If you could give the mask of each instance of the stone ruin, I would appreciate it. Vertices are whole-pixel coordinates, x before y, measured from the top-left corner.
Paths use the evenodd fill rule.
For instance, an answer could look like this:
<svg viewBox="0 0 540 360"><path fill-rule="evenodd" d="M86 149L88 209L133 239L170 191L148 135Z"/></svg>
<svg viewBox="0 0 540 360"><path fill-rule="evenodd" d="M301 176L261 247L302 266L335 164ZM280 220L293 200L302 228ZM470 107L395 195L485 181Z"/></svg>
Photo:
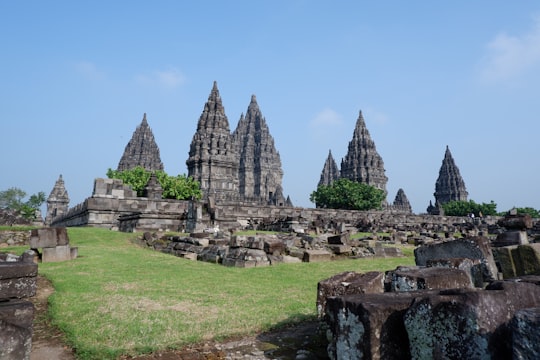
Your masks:
<svg viewBox="0 0 540 360"><path fill-rule="evenodd" d="M481 236L435 242L415 248L416 267L399 267L391 271L362 273L344 272L318 283L317 304L318 315L324 322L329 340L328 354L331 359L535 359L540 358L540 253L540 249L534 244L511 245L502 253L515 255L514 260L502 257L499 253L503 247L493 248L489 239ZM500 223L508 226L528 223L526 219L508 217Z"/></svg>
<svg viewBox="0 0 540 360"><path fill-rule="evenodd" d="M34 313L35 309L33 304L25 299L35 295L37 286L37 281L38 266L34 261L35 253L29 249L20 256L4 253L0 253L0 359L7 360L14 360L29 359L32 345L33 321Z"/></svg>
<svg viewBox="0 0 540 360"><path fill-rule="evenodd" d="M45 263L48 262L57 262L75 259L78 255L78 247L71 247L69 243L69 239L66 228L41 228L32 230L29 242L30 249L37 253L40 260Z"/></svg>

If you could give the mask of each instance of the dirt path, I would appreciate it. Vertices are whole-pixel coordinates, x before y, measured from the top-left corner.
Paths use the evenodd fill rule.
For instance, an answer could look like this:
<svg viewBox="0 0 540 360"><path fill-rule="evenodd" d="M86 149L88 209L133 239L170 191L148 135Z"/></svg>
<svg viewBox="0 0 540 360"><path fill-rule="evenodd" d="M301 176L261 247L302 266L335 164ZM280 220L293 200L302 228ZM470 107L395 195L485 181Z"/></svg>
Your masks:
<svg viewBox="0 0 540 360"><path fill-rule="evenodd" d="M284 328L274 331L227 341L219 343L210 343L187 347L181 350L158 352L152 354L135 357L122 357L118 360L138 359L137 360L216 360L222 359L239 360L286 359L304 360L308 359L319 360L328 359L326 352L326 342L318 330L318 322L305 322L300 324ZM76 358L71 348L66 345L63 334L49 322L47 315L47 299L55 291L50 282L45 278L38 276L38 288L35 296L30 299L34 304L36 308L33 326L34 330L30 360L75 360Z"/></svg>

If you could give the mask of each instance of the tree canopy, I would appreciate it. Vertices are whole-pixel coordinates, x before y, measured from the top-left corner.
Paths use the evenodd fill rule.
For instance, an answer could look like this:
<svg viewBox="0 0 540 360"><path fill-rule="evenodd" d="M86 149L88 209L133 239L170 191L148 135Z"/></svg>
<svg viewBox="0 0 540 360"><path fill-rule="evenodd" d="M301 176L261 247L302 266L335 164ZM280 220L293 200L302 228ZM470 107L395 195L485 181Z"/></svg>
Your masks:
<svg viewBox="0 0 540 360"><path fill-rule="evenodd" d="M385 196L384 191L363 183L355 182L345 178L341 178L328 185L319 186L316 191L312 192L310 196L310 201L315 203L317 207L324 208L328 208L354 210L366 210L381 209Z"/></svg>
<svg viewBox="0 0 540 360"><path fill-rule="evenodd" d="M46 200L46 196L44 192L39 192L36 194L31 195L27 201L23 201L27 194L21 188L13 187L0 192L0 209L10 209L19 212L25 219L32 220L36 219L36 212L39 208Z"/></svg>
<svg viewBox="0 0 540 360"><path fill-rule="evenodd" d="M492 216L497 215L496 204L492 200L489 204L485 203L479 204L472 200L467 201L451 201L442 205L443 210L445 215L452 216L467 216L473 214L476 216Z"/></svg>
<svg viewBox="0 0 540 360"><path fill-rule="evenodd" d="M202 192L200 189L200 184L191 177L184 175L171 176L160 170L154 171L154 172L163 190L162 197L168 199L186 200L191 198L198 199L202 198ZM134 191L136 191L138 196L142 196L145 188L152 173L152 171L147 170L142 167L138 166L132 169L121 171L108 169L107 174L109 178L121 179L125 184L131 186Z"/></svg>

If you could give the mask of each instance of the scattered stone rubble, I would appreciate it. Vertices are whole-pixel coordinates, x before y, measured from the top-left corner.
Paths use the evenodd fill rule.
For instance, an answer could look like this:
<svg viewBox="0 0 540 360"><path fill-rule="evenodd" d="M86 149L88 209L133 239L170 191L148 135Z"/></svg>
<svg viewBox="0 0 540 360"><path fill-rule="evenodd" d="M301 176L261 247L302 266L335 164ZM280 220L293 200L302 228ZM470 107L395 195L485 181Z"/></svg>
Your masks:
<svg viewBox="0 0 540 360"><path fill-rule="evenodd" d="M14 360L29 359L32 345L32 328L34 313L34 304L24 299L34 296L36 292L36 282L38 269L34 259L34 251L28 250L20 256L4 253L0 253L0 359L7 360Z"/></svg>
<svg viewBox="0 0 540 360"><path fill-rule="evenodd" d="M70 247L69 243L69 239L66 228L41 228L32 230L29 244L31 249L35 251L39 256L42 262L54 262L65 261L75 259L78 255L78 247Z"/></svg>
<svg viewBox="0 0 540 360"><path fill-rule="evenodd" d="M506 359L536 359L540 357L540 244L523 244L525 237L512 235L511 239L521 239L519 244L494 248L487 237L476 236L463 239L438 241L415 248L416 266L399 267L393 271L364 273L345 272L319 282L317 300L318 315L326 325L329 342L328 354L331 359ZM530 225L527 219L510 215L499 224L512 232L515 223L522 231ZM498 237L493 243L507 244Z"/></svg>

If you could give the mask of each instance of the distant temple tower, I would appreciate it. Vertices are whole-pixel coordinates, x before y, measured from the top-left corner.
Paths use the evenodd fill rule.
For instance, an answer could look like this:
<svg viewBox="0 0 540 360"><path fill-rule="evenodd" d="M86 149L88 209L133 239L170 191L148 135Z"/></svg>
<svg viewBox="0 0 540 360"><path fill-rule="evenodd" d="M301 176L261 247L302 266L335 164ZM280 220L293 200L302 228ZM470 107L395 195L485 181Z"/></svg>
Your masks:
<svg viewBox="0 0 540 360"><path fill-rule="evenodd" d="M279 152L276 150L273 137L271 135L265 119L260 110L255 96L253 94L245 116L242 114L236 129L232 135L237 150L238 160L238 188L240 196L246 199L252 199L275 205L283 205L287 200L283 197L282 184L283 172Z"/></svg>
<svg viewBox="0 0 540 360"><path fill-rule="evenodd" d="M117 170L120 171L129 170L134 168L140 166L149 171L161 170L165 169L160 157L160 152L146 118L146 114L145 112L141 124L136 129L131 139L125 148L124 153L120 160Z"/></svg>
<svg viewBox="0 0 540 360"><path fill-rule="evenodd" d="M439 171L439 176L435 185L435 207L451 201L467 201L468 194L466 190L465 184L455 163L448 146L447 146L440 170Z"/></svg>
<svg viewBox="0 0 540 360"><path fill-rule="evenodd" d="M340 172L330 150L326 161L325 162L318 185L318 187L323 186L327 186L331 184L336 180L338 180L340 176Z"/></svg>
<svg viewBox="0 0 540 360"><path fill-rule="evenodd" d="M69 197L61 174L55 184L47 200L47 211L45 221L46 226L50 225L55 217L60 216L64 214L68 211L69 207Z"/></svg>
<svg viewBox="0 0 540 360"><path fill-rule="evenodd" d="M360 110L352 140L349 142L347 154L341 163L341 177L346 178L357 182L364 183L382 190L387 194L386 186L388 179L385 174L384 164L382 159L376 149L374 141L372 140L368 131L361 111Z"/></svg>
<svg viewBox="0 0 540 360"><path fill-rule="evenodd" d="M217 198L238 195L238 157L222 102L216 82L214 82L213 87L198 122L197 129L190 146L189 157L186 163L188 170L188 174L200 183L204 196L213 196Z"/></svg>
<svg viewBox="0 0 540 360"><path fill-rule="evenodd" d="M407 213L412 213L412 208L410 203L403 189L400 188L397 193L393 203L393 209Z"/></svg>

